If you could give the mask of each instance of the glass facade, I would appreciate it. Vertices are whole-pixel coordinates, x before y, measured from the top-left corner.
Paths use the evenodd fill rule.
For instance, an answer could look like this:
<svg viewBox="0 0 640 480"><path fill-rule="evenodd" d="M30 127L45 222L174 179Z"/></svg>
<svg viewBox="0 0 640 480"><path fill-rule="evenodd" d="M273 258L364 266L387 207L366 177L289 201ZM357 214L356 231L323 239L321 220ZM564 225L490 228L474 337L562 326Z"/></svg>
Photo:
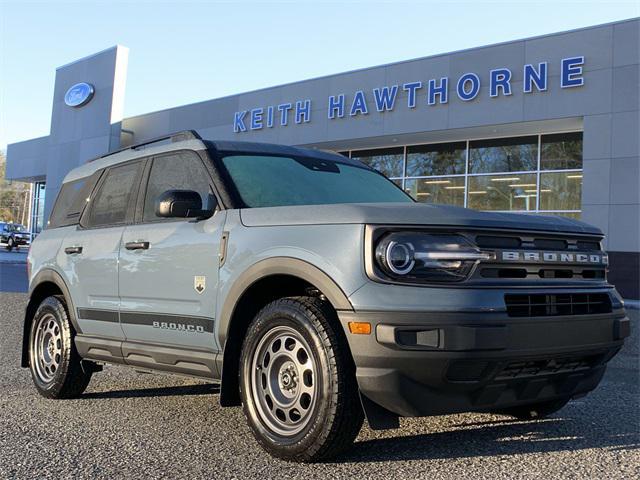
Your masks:
<svg viewBox="0 0 640 480"><path fill-rule="evenodd" d="M366 150L357 150L341 153L364 162L389 177L419 202L449 204L483 210L545 213L580 218L582 185L582 132L562 133L463 141Z"/></svg>
<svg viewBox="0 0 640 480"><path fill-rule="evenodd" d="M404 177L404 147L392 148L369 150L361 150L351 152L351 157L363 162L380 172L391 179Z"/></svg>
<svg viewBox="0 0 640 480"><path fill-rule="evenodd" d="M44 214L45 198L46 182L37 182L33 184L32 203L30 225L31 233L36 234L40 233L44 226Z"/></svg>

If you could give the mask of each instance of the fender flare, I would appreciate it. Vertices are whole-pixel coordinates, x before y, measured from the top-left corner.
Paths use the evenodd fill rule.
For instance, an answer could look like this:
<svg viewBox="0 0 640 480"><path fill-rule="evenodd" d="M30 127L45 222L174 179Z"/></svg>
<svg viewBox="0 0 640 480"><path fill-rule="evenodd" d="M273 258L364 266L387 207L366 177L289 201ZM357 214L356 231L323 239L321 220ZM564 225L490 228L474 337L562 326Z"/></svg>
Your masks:
<svg viewBox="0 0 640 480"><path fill-rule="evenodd" d="M32 299L33 292L44 283L52 283L57 286L64 296L67 307L67 311L70 320L76 332L81 334L81 330L78 323L75 309L70 292L63 278L56 270L46 268L38 272L30 283L29 290L29 300L25 310L23 325L23 335L21 365L23 367L28 367L28 347L32 318L37 308Z"/></svg>
<svg viewBox="0 0 640 480"><path fill-rule="evenodd" d="M271 275L290 275L300 278L314 286L326 297L336 310L344 310L353 311L353 306L344 292L329 275L316 266L301 259L290 257L273 257L257 262L243 272L235 281L229 291L222 307L218 325L218 338L220 347L224 350L236 305L245 292L256 282Z"/></svg>

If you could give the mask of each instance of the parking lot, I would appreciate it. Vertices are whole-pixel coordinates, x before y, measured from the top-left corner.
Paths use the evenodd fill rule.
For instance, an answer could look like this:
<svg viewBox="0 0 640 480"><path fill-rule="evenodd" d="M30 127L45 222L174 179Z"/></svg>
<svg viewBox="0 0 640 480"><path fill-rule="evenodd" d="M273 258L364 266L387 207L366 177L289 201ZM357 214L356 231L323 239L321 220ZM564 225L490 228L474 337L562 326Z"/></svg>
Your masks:
<svg viewBox="0 0 640 480"><path fill-rule="evenodd" d="M376 432L364 427L352 451L336 461L313 465L292 464L272 459L258 447L247 427L240 408L221 409L215 386L179 377L140 374L122 367L107 367L103 373L95 375L86 393L78 400L57 401L40 398L32 386L28 371L19 368L22 317L26 294L0 292L0 478L290 478L558 478L637 478L640 474L640 426L638 352L638 311L632 311L634 335L614 360L600 387L588 397L571 402L564 410L543 421L520 422L499 415L471 414L402 420L400 430ZM2 278L12 273L7 263L0 263ZM4 279L0 287L11 285Z"/></svg>

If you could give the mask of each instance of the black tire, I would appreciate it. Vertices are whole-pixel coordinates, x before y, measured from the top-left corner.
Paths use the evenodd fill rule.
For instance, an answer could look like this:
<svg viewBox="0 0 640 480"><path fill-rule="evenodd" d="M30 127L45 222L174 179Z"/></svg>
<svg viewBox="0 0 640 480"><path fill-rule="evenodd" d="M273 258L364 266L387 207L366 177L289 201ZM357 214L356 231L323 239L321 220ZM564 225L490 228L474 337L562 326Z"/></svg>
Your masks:
<svg viewBox="0 0 640 480"><path fill-rule="evenodd" d="M531 420L544 418L562 409L570 400L570 398L563 398L561 399L555 400L533 404L508 408L495 413L497 413L514 417L521 420Z"/></svg>
<svg viewBox="0 0 640 480"><path fill-rule="evenodd" d="M80 358L73 341L75 332L70 322L63 298L58 296L51 296L44 299L37 309L32 322L29 340L29 363L33 381L39 393L46 398L60 399L77 397L85 390L91 380L91 371L86 372L81 368Z"/></svg>
<svg viewBox="0 0 640 480"><path fill-rule="evenodd" d="M12 250L14 243L12 238L9 238L7 243L6 250L10 252Z"/></svg>
<svg viewBox="0 0 640 480"><path fill-rule="evenodd" d="M291 461L312 462L336 456L351 447L363 423L364 416L359 397L354 365L342 332L332 325L338 325L336 314L328 303L314 297L292 297L277 300L269 304L259 312L249 327L243 346L240 359L239 383L244 413L255 437L262 447L273 456ZM293 423L291 432L284 433L276 431L277 403L270 414L268 401L269 393L287 392L284 383L291 367L291 378L298 380L290 394L292 405L299 397L299 424L294 423L295 406L286 413L280 409L286 420ZM273 360L270 367L260 365L253 368L263 346L266 359L271 348ZM271 383L268 390L265 386L266 375L277 375L278 387ZM280 337L272 337L280 331L284 332L281 350L273 350ZM305 389L313 389L313 396L309 394L308 402L302 402L305 393L299 394ZM297 358L308 367L287 360L288 356ZM287 352L290 336L294 339L293 347ZM270 347L268 338L276 338ZM288 428L279 416L283 428ZM260 371L252 376L253 370Z"/></svg>

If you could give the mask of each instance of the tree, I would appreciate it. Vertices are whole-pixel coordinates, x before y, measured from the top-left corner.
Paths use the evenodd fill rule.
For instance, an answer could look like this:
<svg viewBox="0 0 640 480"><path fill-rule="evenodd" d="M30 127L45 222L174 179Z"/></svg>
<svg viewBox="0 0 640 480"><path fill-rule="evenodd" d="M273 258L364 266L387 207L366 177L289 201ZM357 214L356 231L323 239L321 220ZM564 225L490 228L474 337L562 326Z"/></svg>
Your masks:
<svg viewBox="0 0 640 480"><path fill-rule="evenodd" d="M30 190L31 184L22 182L9 181L5 179L6 169L6 159L4 151L0 151L0 221L26 224L28 220L28 216L30 197Z"/></svg>

